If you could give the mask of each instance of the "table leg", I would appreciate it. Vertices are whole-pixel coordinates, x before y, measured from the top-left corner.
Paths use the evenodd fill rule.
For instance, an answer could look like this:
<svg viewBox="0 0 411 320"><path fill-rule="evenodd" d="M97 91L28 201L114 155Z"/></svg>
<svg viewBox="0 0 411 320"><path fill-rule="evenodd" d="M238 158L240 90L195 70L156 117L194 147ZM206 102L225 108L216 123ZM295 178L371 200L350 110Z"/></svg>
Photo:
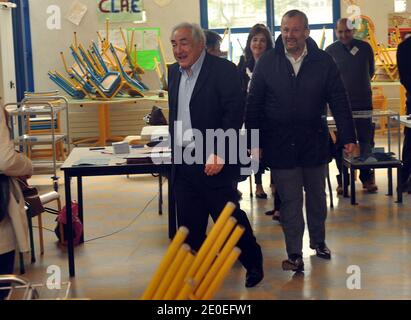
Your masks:
<svg viewBox="0 0 411 320"><path fill-rule="evenodd" d="M388 168L388 196L392 196L393 194L393 185L392 172L392 168Z"/></svg>
<svg viewBox="0 0 411 320"><path fill-rule="evenodd" d="M110 134L110 129L109 120L110 122L109 113L109 108L107 104L102 104L98 106L99 127L99 135L100 135L98 140L96 143L97 146L105 146L108 138Z"/></svg>
<svg viewBox="0 0 411 320"><path fill-rule="evenodd" d="M82 177L77 177L77 181L78 205L78 210L79 218L83 226L83 232L80 241L82 243L84 243L84 227L83 208L83 194L82 181Z"/></svg>
<svg viewBox="0 0 411 320"><path fill-rule="evenodd" d="M70 188L71 182L71 176L70 178L66 172L65 173L65 188L66 210L67 229L66 240L67 238L68 251L69 269L69 273L70 277L74 277L75 275L75 265L74 256L73 233L72 216L71 203L71 192Z"/></svg>
<svg viewBox="0 0 411 320"><path fill-rule="evenodd" d="M401 184L402 178L402 170L401 166L398 166L397 169L397 203L401 203L403 202L402 195L402 182Z"/></svg>
<svg viewBox="0 0 411 320"><path fill-rule="evenodd" d="M343 187L343 196L344 198L348 198L349 197L348 192L348 180L345 178L348 177L348 169L347 167L343 165L342 168L342 178L341 176Z"/></svg>
<svg viewBox="0 0 411 320"><path fill-rule="evenodd" d="M350 168L350 186L351 204L353 205L357 205L356 200L355 182L355 170L352 168Z"/></svg>
<svg viewBox="0 0 411 320"><path fill-rule="evenodd" d="M108 141L112 141L116 142L123 141L124 137L115 136L111 136L110 120L110 116L109 105L104 103L98 106L99 124L99 137L95 144L95 146L106 146L107 142Z"/></svg>
<svg viewBox="0 0 411 320"><path fill-rule="evenodd" d="M170 180L170 174L168 180L167 178L168 184L168 202L169 222L169 238L172 239L176 233L177 229L177 219L176 214L175 199Z"/></svg>
<svg viewBox="0 0 411 320"><path fill-rule="evenodd" d="M35 247L33 233L32 216L32 212L30 207L28 205L28 208L26 212L29 230L29 238L31 250L31 263L35 263L36 262L35 253Z"/></svg>
<svg viewBox="0 0 411 320"><path fill-rule="evenodd" d="M159 204L158 202L159 206L159 215L162 215L163 196L162 181L162 175L160 172L159 177Z"/></svg>

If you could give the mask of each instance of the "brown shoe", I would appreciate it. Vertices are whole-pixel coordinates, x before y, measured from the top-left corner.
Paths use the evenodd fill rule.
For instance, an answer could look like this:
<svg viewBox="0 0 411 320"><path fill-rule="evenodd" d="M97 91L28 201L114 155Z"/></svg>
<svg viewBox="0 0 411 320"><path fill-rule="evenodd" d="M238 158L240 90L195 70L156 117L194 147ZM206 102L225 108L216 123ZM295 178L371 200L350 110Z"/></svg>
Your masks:
<svg viewBox="0 0 411 320"><path fill-rule="evenodd" d="M366 189L368 193L373 193L377 192L378 188L378 187L375 183L371 181L368 181L363 183L363 189Z"/></svg>
<svg viewBox="0 0 411 320"><path fill-rule="evenodd" d="M337 185L339 186L336 188L337 195L342 195L343 193L343 189L341 185Z"/></svg>

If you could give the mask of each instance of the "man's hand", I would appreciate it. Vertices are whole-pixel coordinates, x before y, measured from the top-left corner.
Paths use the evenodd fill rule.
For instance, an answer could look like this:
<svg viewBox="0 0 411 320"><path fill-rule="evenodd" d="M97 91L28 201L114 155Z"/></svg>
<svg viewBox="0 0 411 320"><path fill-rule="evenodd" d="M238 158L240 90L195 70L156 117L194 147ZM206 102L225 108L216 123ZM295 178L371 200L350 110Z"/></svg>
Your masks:
<svg viewBox="0 0 411 320"><path fill-rule="evenodd" d="M251 156L252 160L259 162L262 157L262 149L258 148L255 148L251 150Z"/></svg>
<svg viewBox="0 0 411 320"><path fill-rule="evenodd" d="M352 143L348 144L347 143L344 147L344 152L348 154L348 155L352 155L354 152L356 148L356 144Z"/></svg>
<svg viewBox="0 0 411 320"><path fill-rule="evenodd" d="M207 176L214 176L219 174L223 168L224 166L224 160L217 156L218 155L211 154L213 155L210 155L205 166L205 170L204 171Z"/></svg>

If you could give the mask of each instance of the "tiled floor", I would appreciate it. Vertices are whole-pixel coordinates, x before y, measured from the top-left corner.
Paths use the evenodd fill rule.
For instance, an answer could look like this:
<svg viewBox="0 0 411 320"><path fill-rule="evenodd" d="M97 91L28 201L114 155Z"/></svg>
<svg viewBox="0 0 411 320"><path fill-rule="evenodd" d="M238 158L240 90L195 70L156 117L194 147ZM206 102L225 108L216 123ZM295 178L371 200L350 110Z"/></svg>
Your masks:
<svg viewBox="0 0 411 320"><path fill-rule="evenodd" d="M326 261L317 258L309 248L307 234L304 240L304 250L305 274L295 275L281 270L281 262L286 256L281 226L263 214L272 208L272 198L265 200L250 199L248 181L239 185L244 195L241 205L248 214L264 255L265 279L256 287L248 290L244 286L245 272L240 264L236 264L215 298L222 299L411 299L411 216L410 207L411 195L404 194L404 202L401 206L395 203L395 197L387 197L386 172L379 169L377 173L377 182L380 188L377 194L367 194L361 190L358 181L357 206L351 206L349 200L334 195L335 208L330 210L327 222L327 242L333 254L332 260ZM65 250L58 247L55 235L45 230L45 254L41 257L37 253L37 263L28 266L26 275L32 282L41 283L47 282L47 266L56 265L61 268L62 281L72 281L70 296L74 298L109 299L136 299L142 294L165 251L169 242L167 235L167 214L160 216L157 212L157 180L151 176L113 177L84 178L85 212L85 244L76 247L76 278L69 279ZM32 179L33 184L40 185L45 190L51 186L48 176L39 176ZM54 218L45 213L45 227L54 230ZM43 298L54 297L61 294L44 289L40 292ZM354 276L358 276L356 283L361 289L349 289ZM264 189L269 190L269 174L264 174ZM333 190L335 190L335 168L331 166ZM108 237L90 240L111 233Z"/></svg>

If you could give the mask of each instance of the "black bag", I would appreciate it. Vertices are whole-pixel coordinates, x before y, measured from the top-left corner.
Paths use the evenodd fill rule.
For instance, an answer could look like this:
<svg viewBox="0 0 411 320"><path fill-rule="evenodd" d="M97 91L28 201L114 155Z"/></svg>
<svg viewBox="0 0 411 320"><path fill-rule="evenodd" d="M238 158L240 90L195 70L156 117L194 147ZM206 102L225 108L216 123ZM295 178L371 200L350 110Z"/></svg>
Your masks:
<svg viewBox="0 0 411 320"><path fill-rule="evenodd" d="M29 205L31 216L34 217L44 212L45 210L42 203L41 202L38 191L36 187L30 186L26 180L22 178L18 178L17 180L20 186L25 202Z"/></svg>
<svg viewBox="0 0 411 320"><path fill-rule="evenodd" d="M169 124L168 123L163 113L161 108L156 106L153 106L150 114L148 114L144 117L144 121L148 124L152 126L165 125Z"/></svg>
<svg viewBox="0 0 411 320"><path fill-rule="evenodd" d="M0 222L3 220L8 212L8 207L10 196L10 182L9 177L4 175L0 174Z"/></svg>

